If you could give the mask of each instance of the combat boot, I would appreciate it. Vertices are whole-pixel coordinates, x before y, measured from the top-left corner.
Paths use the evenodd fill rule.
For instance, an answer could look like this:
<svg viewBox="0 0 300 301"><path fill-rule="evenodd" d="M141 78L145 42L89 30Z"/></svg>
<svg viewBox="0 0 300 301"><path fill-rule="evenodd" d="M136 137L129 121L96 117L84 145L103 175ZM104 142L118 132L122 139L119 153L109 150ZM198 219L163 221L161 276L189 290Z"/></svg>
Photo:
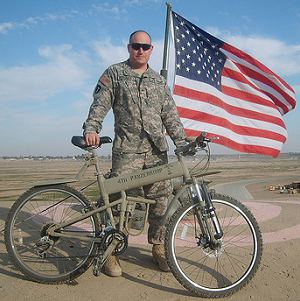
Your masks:
<svg viewBox="0 0 300 301"><path fill-rule="evenodd" d="M122 275L122 270L119 261L119 259L115 256L112 255L107 258L107 259L104 266L105 274L112 277L118 277Z"/></svg>
<svg viewBox="0 0 300 301"><path fill-rule="evenodd" d="M168 267L167 261L165 257L165 254L164 245L160 244L155 244L157 245L153 245L152 250L152 254L154 262L156 262L158 265L160 270L161 270L165 272L169 272L170 270L169 265Z"/></svg>

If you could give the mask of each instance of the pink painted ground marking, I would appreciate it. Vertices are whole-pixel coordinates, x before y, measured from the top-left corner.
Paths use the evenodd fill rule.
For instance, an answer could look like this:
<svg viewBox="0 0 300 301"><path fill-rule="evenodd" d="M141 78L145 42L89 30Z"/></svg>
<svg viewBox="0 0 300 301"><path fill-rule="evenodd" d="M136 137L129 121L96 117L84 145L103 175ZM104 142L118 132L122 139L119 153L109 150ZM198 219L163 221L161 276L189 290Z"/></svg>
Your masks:
<svg viewBox="0 0 300 301"><path fill-rule="evenodd" d="M270 243L286 241L300 238L300 224L294 226L283 229L273 232L264 233L262 234L264 243Z"/></svg>
<svg viewBox="0 0 300 301"><path fill-rule="evenodd" d="M254 201L244 202L244 203L251 211L259 223L274 219L274 223L276 223L276 218L281 215L282 207L279 203L285 204L289 204L300 205L300 201L282 201L264 200L260 202L258 201L252 202ZM274 232L262 233L264 243L270 243L279 242L296 239L300 239L300 224L279 230ZM147 234L142 234L138 236L129 236L129 244L146 245L147 243ZM276 203L276 205L271 203L269 202ZM300 215L300 208L298 209Z"/></svg>
<svg viewBox="0 0 300 301"><path fill-rule="evenodd" d="M257 220L259 222L261 222L276 218L280 215L282 209L280 205L275 205L267 203L249 202L243 202L243 204L247 206L250 210Z"/></svg>
<svg viewBox="0 0 300 301"><path fill-rule="evenodd" d="M300 205L300 201L279 201L265 200L260 202L258 201L252 202L254 201L243 202L251 211L259 223L267 221L275 218L276 223L276 217L280 216L282 208L279 204L289 204ZM300 224L290 227L278 230L273 232L263 233L263 237L264 243L269 243L280 242L300 238ZM147 234L145 233L137 236L129 236L129 244L148 245ZM91 224L83 222L73 226L86 230L91 230ZM54 219L59 220L63 213L62 207L54 214L56 215ZM276 205L273 203L277 203ZM46 216L43 218L47 218ZM269 203L272 202L273 204Z"/></svg>
<svg viewBox="0 0 300 301"><path fill-rule="evenodd" d="M296 205L300 206L300 200L290 200L286 201L278 200L265 200L261 203L255 202L249 202L245 203L250 209L256 218L259 223L276 217L280 215L282 207L279 205L275 205L268 202L270 202L284 205L287 204ZM262 233L264 243L270 243L279 242L296 239L300 239L300 224L298 224L293 226L278 230L272 232ZM298 210L300 215L300 207L296 206L295 210ZM278 212L278 208L274 207L280 207L280 210ZM276 218L274 222L276 223Z"/></svg>

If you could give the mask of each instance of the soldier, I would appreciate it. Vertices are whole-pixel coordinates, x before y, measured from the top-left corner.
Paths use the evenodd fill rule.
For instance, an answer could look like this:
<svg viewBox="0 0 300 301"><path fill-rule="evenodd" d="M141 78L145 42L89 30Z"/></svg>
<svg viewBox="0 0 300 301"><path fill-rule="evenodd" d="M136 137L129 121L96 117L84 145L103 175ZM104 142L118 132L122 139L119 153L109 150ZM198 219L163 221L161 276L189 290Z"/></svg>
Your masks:
<svg viewBox="0 0 300 301"><path fill-rule="evenodd" d="M168 145L165 137L164 128L176 146L183 144L186 137L173 100L164 78L149 67L148 62L153 49L150 36L146 31L139 30L131 33L128 46L129 60L110 66L101 76L94 91L94 100L90 108L88 117L83 126L86 143L91 146L99 145L99 133L102 128L102 122L108 111L112 108L115 120L114 127L115 134L112 151L112 173L123 174L167 163L167 155ZM148 243L153 244L152 251L153 258L162 271L169 271L164 252L164 246L165 226L160 224L160 219L165 213L167 205L168 197L172 191L170 180L158 182L143 188L145 196L157 201L156 205L150 205L149 218ZM118 259L114 256L110 256L105 263L105 273L110 276L120 276L122 272Z"/></svg>

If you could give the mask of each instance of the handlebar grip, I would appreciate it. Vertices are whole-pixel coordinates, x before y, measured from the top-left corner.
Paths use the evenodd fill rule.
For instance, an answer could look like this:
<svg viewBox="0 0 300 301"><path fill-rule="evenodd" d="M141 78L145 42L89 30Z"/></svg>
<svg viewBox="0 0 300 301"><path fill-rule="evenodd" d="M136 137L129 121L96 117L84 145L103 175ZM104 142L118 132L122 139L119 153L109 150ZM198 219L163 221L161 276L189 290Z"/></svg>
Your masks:
<svg viewBox="0 0 300 301"><path fill-rule="evenodd" d="M196 147L195 141L193 142L191 142L186 145L178 147L179 148L175 149L175 154L179 154L180 152L183 156L194 155L195 155L196 151L195 147Z"/></svg>
<svg viewBox="0 0 300 301"><path fill-rule="evenodd" d="M82 136L73 136L71 140L72 144L82 149L85 149L89 147L86 145L85 138ZM112 143L112 139L108 136L102 136L104 137L100 137L100 145L108 143Z"/></svg>
<svg viewBox="0 0 300 301"><path fill-rule="evenodd" d="M108 136L103 136L101 137L100 138L100 144L103 144L112 143L112 139Z"/></svg>

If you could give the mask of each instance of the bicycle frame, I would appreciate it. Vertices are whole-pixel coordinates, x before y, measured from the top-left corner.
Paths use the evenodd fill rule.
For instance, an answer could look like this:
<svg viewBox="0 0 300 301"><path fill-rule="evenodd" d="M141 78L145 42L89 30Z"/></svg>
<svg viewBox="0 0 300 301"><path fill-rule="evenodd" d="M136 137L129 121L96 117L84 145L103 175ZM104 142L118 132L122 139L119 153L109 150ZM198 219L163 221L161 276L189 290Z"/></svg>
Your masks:
<svg viewBox="0 0 300 301"><path fill-rule="evenodd" d="M166 226L166 234L164 238L164 251L168 266L175 277L184 287L202 297L224 297L237 291L251 280L258 268L262 253L262 236L255 218L246 206L237 200L209 189L205 176L218 173L218 171L207 172L210 161L210 148L208 144L211 140L202 133L196 139L176 148L177 161L125 175L116 176L112 173L103 175L101 163L96 153L96 149L86 145L84 136L72 136L72 144L90 152L75 178L46 181L37 183L21 195L12 206L5 224L5 244L8 252L17 268L32 280L43 283L59 283L71 281L83 273L93 264L93 274L98 277L105 263L111 255L120 256L128 248L128 236L141 234L145 229L150 206L156 205L156 200L140 197L130 196L132 189L143 187L162 180L176 179L173 192L170 196L165 214L160 220L161 226ZM80 181L91 166L96 174L85 186L80 182L74 187L65 184ZM82 192L92 185L99 189L99 198L89 200ZM194 156L199 149L203 149L206 156L191 166L186 156ZM101 140L101 144L113 142L109 137L103 136Z"/></svg>
<svg viewBox="0 0 300 301"><path fill-rule="evenodd" d="M184 161L183 156L177 155L178 161L154 167L144 170L125 175L122 175L106 179L101 172L99 159L94 148L87 149L90 154L85 163L81 168L75 178L62 180L46 181L36 183L35 186L45 186L50 185L76 182L83 178L88 168L94 166L96 173L97 182L100 196L103 199L104 205L84 213L79 216L68 221L50 226L46 234L55 237L80 238L81 240L101 242L101 238L84 236L80 234L71 232L65 233L56 231L83 220L95 214L106 211L112 227L129 235L128 230L124 229L125 215L131 202L145 203L149 205L157 203L155 200L139 197L127 196L125 191L131 189L144 186L150 184L163 180L173 179L174 178L183 177L183 185L179 192L174 196L169 205L166 213L162 221L163 224L172 209L174 203L178 201L183 192L188 188L192 193L196 193L198 197L197 203L200 200L204 204L203 197L198 185L197 178L210 174L219 173L217 171L200 174L196 171L191 174ZM112 211L112 207L120 205L120 211L119 222L117 226ZM121 192L121 198L114 201L109 200L110 194ZM109 249L112 249L117 243L115 241Z"/></svg>

